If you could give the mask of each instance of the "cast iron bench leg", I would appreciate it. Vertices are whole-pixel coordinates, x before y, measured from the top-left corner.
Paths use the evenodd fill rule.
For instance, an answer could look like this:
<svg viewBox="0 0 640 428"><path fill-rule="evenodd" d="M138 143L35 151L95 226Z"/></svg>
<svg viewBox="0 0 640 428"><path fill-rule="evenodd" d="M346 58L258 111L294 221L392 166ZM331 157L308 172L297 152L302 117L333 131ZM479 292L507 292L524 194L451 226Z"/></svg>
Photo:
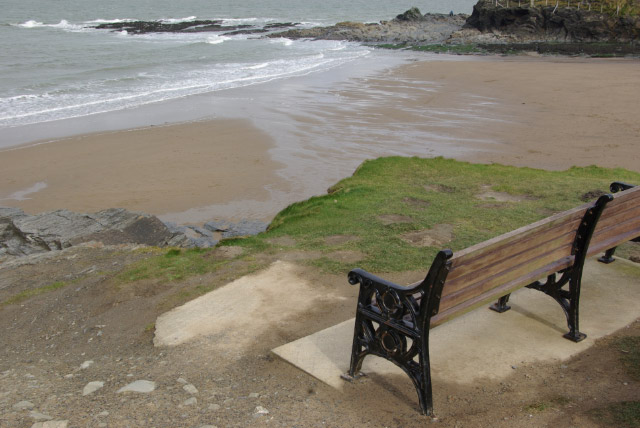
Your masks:
<svg viewBox="0 0 640 428"><path fill-rule="evenodd" d="M489 307L491 308L490 309L495 311L499 313L502 313L507 311L512 308L507 304L509 300L510 296L510 294L508 294L498 299L498 302Z"/></svg>

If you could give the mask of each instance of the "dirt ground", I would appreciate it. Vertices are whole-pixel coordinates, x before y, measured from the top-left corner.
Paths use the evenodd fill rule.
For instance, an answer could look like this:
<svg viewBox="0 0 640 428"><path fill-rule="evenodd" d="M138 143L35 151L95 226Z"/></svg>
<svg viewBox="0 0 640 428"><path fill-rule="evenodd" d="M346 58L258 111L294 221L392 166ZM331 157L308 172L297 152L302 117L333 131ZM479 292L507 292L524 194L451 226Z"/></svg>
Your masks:
<svg viewBox="0 0 640 428"><path fill-rule="evenodd" d="M0 427L29 427L44 420L68 421L68 427L221 427L272 426L301 427L415 427L429 425L448 427L590 427L609 426L593 417L594 410L615 402L640 400L640 383L631 377L619 359L623 353L615 341L620 336L640 336L640 319L568 361L520 366L505 381L482 380L471 387L441 382L434 386L436 420L419 415L414 389L407 377L402 391L377 383L374 376L347 385L341 393L270 354L270 349L351 318L357 289L349 286L343 276L325 275L301 265L297 273L333 299L320 299L302 312L282 312L282 318L269 329L261 330L248 345L238 348L223 346L228 337L198 339L173 347L153 347L153 331L156 318L175 304L176 295L201 283L223 284L233 279L235 269L173 283L147 279L131 285L119 282L115 276L130 263L153 254L138 247L76 247L42 257L21 259L19 263L4 263L0 269L0 302L22 291L64 281L70 285L14 304L0 305ZM121 388L137 380L154 381L155 389L149 393L117 392ZM399 282L410 282L422 273L412 272L389 278ZM102 382L102 387L92 392L85 388L92 382ZM296 254L279 254L277 258L295 260Z"/></svg>

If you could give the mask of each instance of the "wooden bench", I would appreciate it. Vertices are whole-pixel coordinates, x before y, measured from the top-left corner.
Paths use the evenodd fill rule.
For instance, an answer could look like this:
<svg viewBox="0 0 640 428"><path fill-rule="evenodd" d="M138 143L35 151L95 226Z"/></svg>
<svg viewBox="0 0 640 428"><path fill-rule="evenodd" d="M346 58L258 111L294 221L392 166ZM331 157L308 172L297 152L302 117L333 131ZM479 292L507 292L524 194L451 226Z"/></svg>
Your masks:
<svg viewBox="0 0 640 428"><path fill-rule="evenodd" d="M594 202L560 213L453 254L449 249L438 252L424 281L406 287L395 284L359 269L352 270L348 276L350 284L360 284L349 376L357 376L366 355L375 355L393 362L406 372L414 383L422 412L431 415L433 408L429 353L429 329L497 299L491 309L501 312L508 310L509 293L523 287L539 290L554 298L561 306L566 316L569 332L563 336L577 343L586 337L579 329L579 305L581 278L584 262L587 256L613 247L640 234L640 186L632 189L629 185L614 195L604 195Z"/></svg>

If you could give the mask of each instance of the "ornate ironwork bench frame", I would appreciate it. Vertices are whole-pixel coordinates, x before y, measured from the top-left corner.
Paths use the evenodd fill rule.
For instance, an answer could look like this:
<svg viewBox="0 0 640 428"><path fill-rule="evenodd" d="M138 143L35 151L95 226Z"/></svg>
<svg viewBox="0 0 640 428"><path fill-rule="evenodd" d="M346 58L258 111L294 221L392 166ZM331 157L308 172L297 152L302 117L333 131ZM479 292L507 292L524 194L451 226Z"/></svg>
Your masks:
<svg viewBox="0 0 640 428"><path fill-rule="evenodd" d="M579 331L579 301L582 274L585 258L606 250L611 257L616 246L623 242L640 237L640 189L621 183L613 183L611 188L617 195L603 195L596 201L556 215L468 248L455 254L446 248L437 254L424 281L405 287L385 280L360 269L353 269L348 276L350 284L360 284L349 374L356 377L366 355L374 355L387 359L401 368L411 379L416 389L422 413L433 415L433 404L429 352L429 329L497 299L491 309L501 313L511 308L507 304L511 292L523 287L539 290L555 299L560 305L566 316L569 331L564 337L577 343L587 336Z"/></svg>

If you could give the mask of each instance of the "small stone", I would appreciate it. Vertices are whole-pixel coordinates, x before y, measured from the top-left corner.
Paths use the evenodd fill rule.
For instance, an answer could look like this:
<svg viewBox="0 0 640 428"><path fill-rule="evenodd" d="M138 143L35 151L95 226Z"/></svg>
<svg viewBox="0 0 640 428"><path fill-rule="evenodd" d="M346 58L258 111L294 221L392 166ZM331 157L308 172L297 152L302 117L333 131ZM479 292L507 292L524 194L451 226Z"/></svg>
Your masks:
<svg viewBox="0 0 640 428"><path fill-rule="evenodd" d="M193 394L197 394L198 392L197 388L192 384L187 384L183 386L183 389L187 392L193 395Z"/></svg>
<svg viewBox="0 0 640 428"><path fill-rule="evenodd" d="M30 410L34 408L35 407L33 403L32 403L28 401L24 400L12 405L13 409L18 410Z"/></svg>
<svg viewBox="0 0 640 428"><path fill-rule="evenodd" d="M568 367L567 365L563 364L559 367L562 369L567 369Z"/></svg>
<svg viewBox="0 0 640 428"><path fill-rule="evenodd" d="M74 375L72 374L68 374L63 377L66 379L70 379L74 377Z"/></svg>
<svg viewBox="0 0 640 428"><path fill-rule="evenodd" d="M213 411L217 411L221 409L221 406L217 404L211 404L208 406L208 410Z"/></svg>
<svg viewBox="0 0 640 428"><path fill-rule="evenodd" d="M148 393L154 391L156 386L155 382L146 380L138 380L127 385L119 389L117 393L131 392L142 393Z"/></svg>
<svg viewBox="0 0 640 428"><path fill-rule="evenodd" d="M30 411L28 416L37 421L48 421L53 419L54 418L50 416L36 411Z"/></svg>
<svg viewBox="0 0 640 428"><path fill-rule="evenodd" d="M108 411L105 411L101 412L97 415L103 417L110 415L109 414L109 412Z"/></svg>
<svg viewBox="0 0 640 428"><path fill-rule="evenodd" d="M102 422L98 424L98 427L103 428L107 427L109 425L106 423Z"/></svg>
<svg viewBox="0 0 640 428"><path fill-rule="evenodd" d="M84 370L85 369L89 368L90 366L94 364L94 361L90 360L86 360L88 361L84 361L81 365L80 368Z"/></svg>
<svg viewBox="0 0 640 428"><path fill-rule="evenodd" d="M265 415L269 414L269 411L265 408L261 406L257 406L254 413L257 415Z"/></svg>
<svg viewBox="0 0 640 428"><path fill-rule="evenodd" d="M183 402L183 405L188 406L196 405L197 403L197 398L193 397L191 397Z"/></svg>
<svg viewBox="0 0 640 428"><path fill-rule="evenodd" d="M517 366L513 365L510 367L515 370L516 368L517 370Z"/></svg>
<svg viewBox="0 0 640 428"><path fill-rule="evenodd" d="M257 393L250 393L249 396L249 398L258 398L259 396L259 394Z"/></svg>
<svg viewBox="0 0 640 428"><path fill-rule="evenodd" d="M187 384L187 381L183 378L181 377L177 379L177 382L183 384Z"/></svg>
<svg viewBox="0 0 640 428"><path fill-rule="evenodd" d="M217 428L217 426L213 425L202 425L197 428Z"/></svg>
<svg viewBox="0 0 640 428"><path fill-rule="evenodd" d="M104 382L102 381L92 381L87 384L83 389L82 395L85 396L91 394L96 391L100 389L104 386Z"/></svg>
<svg viewBox="0 0 640 428"><path fill-rule="evenodd" d="M68 421L66 420L59 420L55 421L51 420L50 421L42 422L38 422L34 424L33 424L31 428L67 428L68 426Z"/></svg>

